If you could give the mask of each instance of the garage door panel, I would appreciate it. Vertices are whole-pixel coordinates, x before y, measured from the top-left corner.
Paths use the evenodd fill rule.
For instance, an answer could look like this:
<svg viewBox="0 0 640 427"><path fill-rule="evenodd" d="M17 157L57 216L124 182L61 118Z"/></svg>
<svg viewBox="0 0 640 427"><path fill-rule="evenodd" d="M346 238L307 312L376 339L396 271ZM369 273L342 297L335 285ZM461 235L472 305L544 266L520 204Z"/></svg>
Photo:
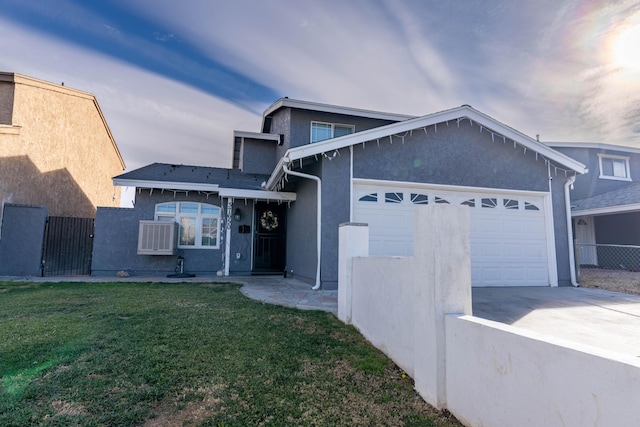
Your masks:
<svg viewBox="0 0 640 427"><path fill-rule="evenodd" d="M410 256L413 252L413 220L414 200L434 202L440 198L454 204L463 203L470 207L470 244L473 286L548 286L547 229L543 206L543 196L499 195L450 191L452 192L394 188L356 185L356 194L377 194L377 202L364 203L354 196L354 221L368 223L370 232L370 254L375 255L393 255ZM402 200L398 203L385 202L386 193L394 193L393 201ZM419 199L412 196L419 193L425 196Z"/></svg>

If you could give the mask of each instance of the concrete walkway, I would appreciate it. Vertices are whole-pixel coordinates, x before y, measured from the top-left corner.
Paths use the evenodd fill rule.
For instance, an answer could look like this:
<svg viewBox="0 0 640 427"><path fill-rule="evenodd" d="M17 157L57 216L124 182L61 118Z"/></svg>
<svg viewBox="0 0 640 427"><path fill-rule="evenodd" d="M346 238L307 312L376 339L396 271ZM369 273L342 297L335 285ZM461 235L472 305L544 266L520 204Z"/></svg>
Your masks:
<svg viewBox="0 0 640 427"><path fill-rule="evenodd" d="M321 290L313 291L311 285L293 278L284 278L280 275L260 275L256 276L198 276L191 278L175 278L139 276L122 278L114 277L95 277L85 276L63 277L0 277L0 281L27 282L125 282L170 283L237 283L242 285L241 292L249 298L271 304L286 306L306 310L320 310L330 312L337 316L337 290L333 291Z"/></svg>

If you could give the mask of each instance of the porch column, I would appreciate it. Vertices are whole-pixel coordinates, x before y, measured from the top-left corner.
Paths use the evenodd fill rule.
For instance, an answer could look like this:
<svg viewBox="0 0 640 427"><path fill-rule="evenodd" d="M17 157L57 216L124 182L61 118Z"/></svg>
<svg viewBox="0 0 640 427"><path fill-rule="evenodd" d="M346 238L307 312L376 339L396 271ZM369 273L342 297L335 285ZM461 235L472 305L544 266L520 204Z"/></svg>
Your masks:
<svg viewBox="0 0 640 427"><path fill-rule="evenodd" d="M233 201L232 197L227 198L226 220L225 229L226 227L225 243L224 270L224 276L229 276L230 268L230 250L231 228L232 213Z"/></svg>

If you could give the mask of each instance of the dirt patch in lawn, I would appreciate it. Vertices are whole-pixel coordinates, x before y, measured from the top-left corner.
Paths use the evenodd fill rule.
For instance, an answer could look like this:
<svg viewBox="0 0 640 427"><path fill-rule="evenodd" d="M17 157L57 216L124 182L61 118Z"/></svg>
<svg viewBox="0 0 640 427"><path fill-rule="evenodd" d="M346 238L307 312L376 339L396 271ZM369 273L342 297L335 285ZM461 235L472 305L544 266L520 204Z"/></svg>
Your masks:
<svg viewBox="0 0 640 427"><path fill-rule="evenodd" d="M601 289L611 291L640 295L640 272L636 272L619 270L612 270L593 268L581 268L580 273L580 278L579 282L582 287Z"/></svg>

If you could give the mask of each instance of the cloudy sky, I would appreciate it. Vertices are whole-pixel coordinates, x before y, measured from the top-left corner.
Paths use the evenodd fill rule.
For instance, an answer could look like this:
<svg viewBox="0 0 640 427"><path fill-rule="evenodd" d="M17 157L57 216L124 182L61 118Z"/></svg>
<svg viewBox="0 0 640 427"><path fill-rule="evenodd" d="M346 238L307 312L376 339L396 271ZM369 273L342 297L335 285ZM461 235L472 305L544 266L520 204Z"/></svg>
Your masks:
<svg viewBox="0 0 640 427"><path fill-rule="evenodd" d="M95 94L130 170L155 162L161 162L230 167L233 130L259 131L262 111L281 96L366 109L420 115L468 104L512 127L542 141L583 141L613 143L640 147L640 1L610 0L235 0L0 0L0 69L58 83Z"/></svg>

